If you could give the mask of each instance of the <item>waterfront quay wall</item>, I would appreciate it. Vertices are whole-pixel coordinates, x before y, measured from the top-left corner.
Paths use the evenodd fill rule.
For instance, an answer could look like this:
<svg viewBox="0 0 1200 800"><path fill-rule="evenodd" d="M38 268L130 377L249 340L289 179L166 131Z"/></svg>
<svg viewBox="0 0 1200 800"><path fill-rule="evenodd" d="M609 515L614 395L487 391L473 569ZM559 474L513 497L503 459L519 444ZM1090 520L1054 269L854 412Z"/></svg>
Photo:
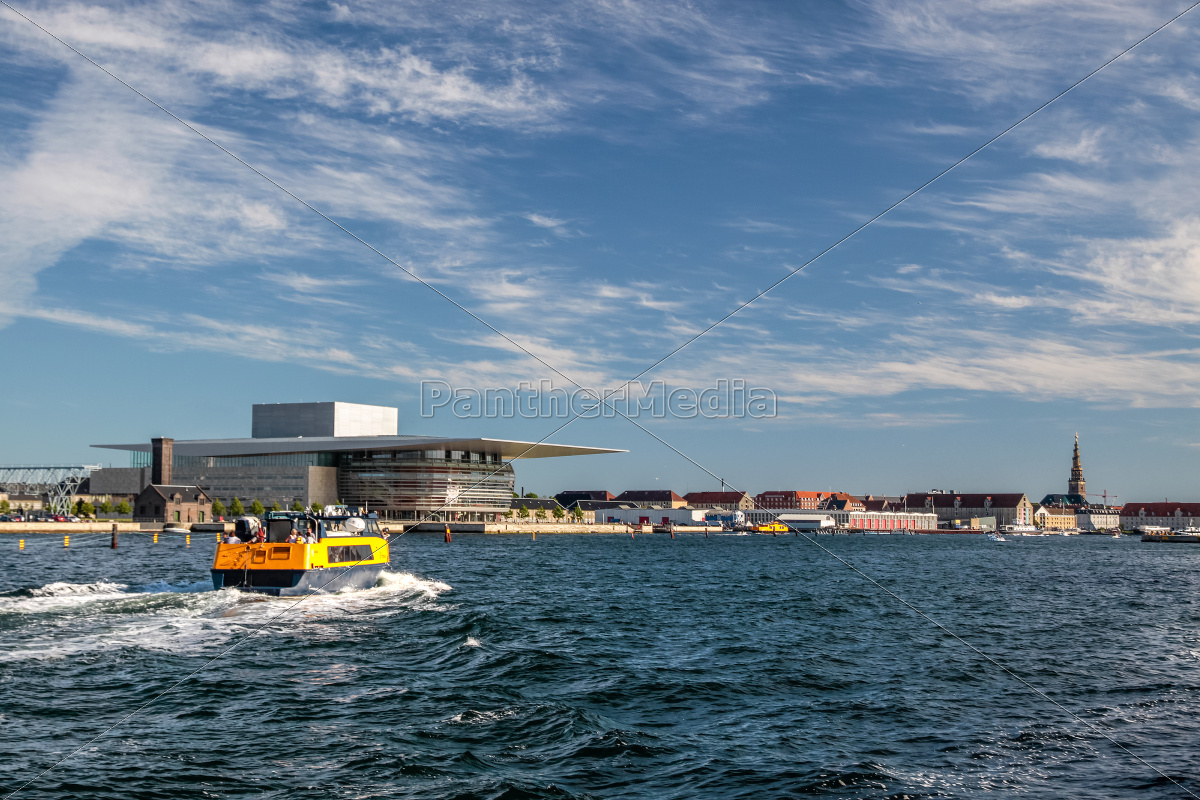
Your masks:
<svg viewBox="0 0 1200 800"><path fill-rule="evenodd" d="M62 522L0 522L0 533L31 534L54 534L65 535L89 533L111 533L114 524L114 520L99 520L78 523ZM166 527L177 523L116 521L118 533L160 532ZM215 533L233 530L234 525L231 521L226 523L196 523L189 525L185 523L178 525L194 533Z"/></svg>

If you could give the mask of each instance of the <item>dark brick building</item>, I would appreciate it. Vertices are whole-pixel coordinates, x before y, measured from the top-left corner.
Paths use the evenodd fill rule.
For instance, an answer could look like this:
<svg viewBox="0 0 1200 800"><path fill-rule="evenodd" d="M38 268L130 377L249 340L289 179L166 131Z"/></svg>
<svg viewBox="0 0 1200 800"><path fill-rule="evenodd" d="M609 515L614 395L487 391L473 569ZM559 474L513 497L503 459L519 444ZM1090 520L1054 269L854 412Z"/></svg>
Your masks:
<svg viewBox="0 0 1200 800"><path fill-rule="evenodd" d="M197 486L162 485L150 484L135 499L133 505L133 520L184 523L211 521L211 498Z"/></svg>

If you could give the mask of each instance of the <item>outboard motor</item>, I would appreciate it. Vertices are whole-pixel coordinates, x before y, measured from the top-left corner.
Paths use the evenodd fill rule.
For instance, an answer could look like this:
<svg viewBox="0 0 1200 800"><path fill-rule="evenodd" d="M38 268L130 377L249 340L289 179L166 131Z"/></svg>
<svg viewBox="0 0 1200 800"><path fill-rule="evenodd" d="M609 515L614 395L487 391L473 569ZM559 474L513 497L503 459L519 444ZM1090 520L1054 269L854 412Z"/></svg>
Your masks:
<svg viewBox="0 0 1200 800"><path fill-rule="evenodd" d="M234 534L243 542L250 542L256 535L260 529L261 525L260 521L254 517L242 517L235 520L235 527Z"/></svg>

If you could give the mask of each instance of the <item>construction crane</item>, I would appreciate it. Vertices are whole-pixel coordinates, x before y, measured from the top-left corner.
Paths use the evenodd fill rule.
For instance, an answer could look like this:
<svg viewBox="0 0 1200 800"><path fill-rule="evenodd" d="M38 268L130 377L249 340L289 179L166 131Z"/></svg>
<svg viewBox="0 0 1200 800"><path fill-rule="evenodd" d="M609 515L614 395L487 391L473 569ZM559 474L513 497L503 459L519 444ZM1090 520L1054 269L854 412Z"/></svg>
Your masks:
<svg viewBox="0 0 1200 800"><path fill-rule="evenodd" d="M1108 498L1111 497L1115 499L1120 496L1114 494L1110 495L1105 489L1102 493L1088 493L1088 496L1099 496L1103 498L1103 505L1108 506Z"/></svg>

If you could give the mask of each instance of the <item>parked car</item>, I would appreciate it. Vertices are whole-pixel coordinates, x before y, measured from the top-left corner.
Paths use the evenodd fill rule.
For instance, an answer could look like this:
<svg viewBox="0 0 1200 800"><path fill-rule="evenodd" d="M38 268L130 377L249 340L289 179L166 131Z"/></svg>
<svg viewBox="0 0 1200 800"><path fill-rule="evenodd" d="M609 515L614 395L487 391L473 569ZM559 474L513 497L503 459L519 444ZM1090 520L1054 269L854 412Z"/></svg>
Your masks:
<svg viewBox="0 0 1200 800"><path fill-rule="evenodd" d="M81 519L79 517L72 515L68 515L64 520L68 522L75 523L81 522Z"/></svg>
<svg viewBox="0 0 1200 800"><path fill-rule="evenodd" d="M10 515L5 514L0 516L0 522L8 522L13 521Z"/></svg>

